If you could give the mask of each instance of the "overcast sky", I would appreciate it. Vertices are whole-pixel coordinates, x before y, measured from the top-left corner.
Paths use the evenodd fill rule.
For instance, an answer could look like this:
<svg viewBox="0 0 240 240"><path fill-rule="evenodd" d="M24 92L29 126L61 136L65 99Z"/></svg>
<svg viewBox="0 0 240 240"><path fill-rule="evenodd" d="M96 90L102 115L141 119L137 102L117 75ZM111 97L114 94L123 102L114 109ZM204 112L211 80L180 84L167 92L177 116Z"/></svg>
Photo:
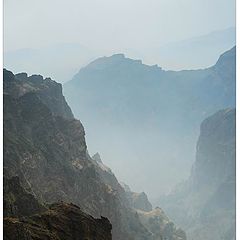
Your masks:
<svg viewBox="0 0 240 240"><path fill-rule="evenodd" d="M23 48L37 48L51 44L62 43L79 43L89 48L96 49L112 49L118 51L122 49L130 49L137 50L143 48L158 46L166 43L204 34L215 30L227 28L235 25L235 0L40 0L4 0L4 43L5 51Z"/></svg>

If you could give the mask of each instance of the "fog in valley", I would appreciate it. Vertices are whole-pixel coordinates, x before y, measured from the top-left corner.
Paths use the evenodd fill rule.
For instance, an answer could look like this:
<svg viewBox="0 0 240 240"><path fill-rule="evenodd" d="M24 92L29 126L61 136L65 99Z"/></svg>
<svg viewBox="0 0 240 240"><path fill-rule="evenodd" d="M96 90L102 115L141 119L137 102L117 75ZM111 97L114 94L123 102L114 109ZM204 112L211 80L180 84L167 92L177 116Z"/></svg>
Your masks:
<svg viewBox="0 0 240 240"><path fill-rule="evenodd" d="M186 240L186 234L171 224L169 218L186 232L189 240L234 240L235 198L235 159L236 55L235 0L134 0L130 1L126 0L76 0L62 1L4 0L4 69L6 104L9 110L6 115L8 144L6 148L15 142L23 144L21 135L18 140L10 138L25 131L28 141L32 141L35 148L28 154L24 150L22 164L34 158L34 151L40 163L33 161L21 176L33 185L33 189L46 201L63 199L72 201L86 208L89 214L99 217L102 213L97 212L99 202L105 206L105 196L101 181L115 189L121 196L119 202L126 198L132 209L139 211L138 220L123 207L121 218L113 218L114 223L129 221L119 230L113 226L113 235L117 240L128 239L125 234L135 235L137 239L159 240L161 235L173 240ZM60 172L56 179L68 182L62 191L61 184L43 186L31 178L37 172L39 179L48 172L45 168L49 162L43 164L39 159L45 159L54 159L53 174ZM34 139L34 126L36 119L45 119L39 116L48 116L49 131L39 136L39 140ZM86 180L88 188L92 183L100 191L84 198L87 190L78 185ZM160 216L158 220L167 224L166 230L157 230L153 227L160 224L149 220L153 216ZM24 130L15 132L9 116L13 118ZM101 180L97 179L91 171L84 172L90 165L96 168ZM64 161L65 153L72 166L67 168ZM76 196L76 189L80 189L78 194L83 194L83 203ZM139 231L142 223L147 228L147 233ZM119 209L122 203L116 202L112 209ZM63 163L62 168L55 164L59 158ZM74 123L73 115L82 123ZM75 168L83 174L74 175ZM42 120L44 124L36 127L37 131L46 123ZM107 212L107 216L116 216L111 212ZM42 104L51 110L47 113ZM36 114L35 109L34 104L40 109ZM88 198L96 205L90 206ZM32 97L28 92L36 94L36 98ZM22 118L16 115L23 111ZM99 194L99 199L95 200L95 194ZM75 147L76 138L80 145ZM30 120L26 118L29 109ZM62 83L62 88L54 82ZM55 142L61 147L56 149ZM19 110L11 112L11 108ZM20 99L18 104L13 101ZM43 168L44 174L39 174ZM218 226L223 226L220 232ZM55 115L64 119L59 120ZM39 167L39 171L32 170ZM49 139L49 145L45 145Z"/></svg>

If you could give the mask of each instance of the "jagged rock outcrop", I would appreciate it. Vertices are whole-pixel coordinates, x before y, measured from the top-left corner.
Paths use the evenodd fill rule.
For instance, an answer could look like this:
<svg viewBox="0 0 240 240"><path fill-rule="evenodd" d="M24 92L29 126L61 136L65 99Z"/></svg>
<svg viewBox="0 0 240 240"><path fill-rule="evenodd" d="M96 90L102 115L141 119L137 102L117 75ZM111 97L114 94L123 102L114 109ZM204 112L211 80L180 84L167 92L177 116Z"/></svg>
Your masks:
<svg viewBox="0 0 240 240"><path fill-rule="evenodd" d="M4 240L33 240L38 239L64 240L69 239L73 240L89 238L90 239L108 240L112 239L111 232L112 227L108 219L101 217L101 219L95 219L89 215L81 211L79 207L73 204L61 202L49 205L39 203L39 202L31 193L27 191L21 186L19 178L17 176L9 179L4 178Z"/></svg>
<svg viewBox="0 0 240 240"><path fill-rule="evenodd" d="M220 239L229 240L235 239L235 234L236 186L236 109L224 109L207 118L201 125L200 134L197 145L196 152L196 160L193 166L190 178L179 186L169 195L161 199L160 203L164 208L169 216L178 224L186 230L189 239L204 240L216 240Z"/></svg>
<svg viewBox="0 0 240 240"><path fill-rule="evenodd" d="M112 225L112 234L114 240L129 239L154 239L152 234L141 222L138 215L129 203L125 192L110 169L100 161L96 161L96 156L92 160L87 151L84 129L80 121L73 118L71 111L61 94L61 87L53 81L35 75L29 77L25 74L14 74L4 69L4 175L7 180L18 176L24 189L28 189L37 200L45 206L60 201L69 202L78 205L80 209L96 218L103 216L109 218ZM69 232L70 225L67 220L72 212L78 211L75 207L63 204L65 205L52 207L26 220L16 219L17 229L25 236L25 229L37 235L41 234L37 228L35 233L32 229L39 225L44 233L48 232L51 224L56 225L60 220L67 228L57 227L56 231L61 231L68 236L73 236ZM8 219L5 226L9 231L15 227L15 220ZM7 210L5 216L11 216L11 211ZM61 206L66 215L62 218ZM8 201L10 206L17 201ZM78 213L72 217L77 221ZM61 239L56 232L55 236ZM56 215L60 217L55 219Z"/></svg>
<svg viewBox="0 0 240 240"><path fill-rule="evenodd" d="M54 81L49 78L43 79L42 75L33 75L28 77L27 73L19 73L15 75L11 72L6 70L4 72L4 79L7 79L7 81L4 81L4 94L8 94L15 98L18 98L30 92L34 92L34 93L41 101L43 103L49 108L54 115L69 119L73 119L74 117L70 108L65 100L65 98L62 93L62 85Z"/></svg>
<svg viewBox="0 0 240 240"><path fill-rule="evenodd" d="M152 210L152 205L149 201L147 196L146 193L142 192L140 193L132 192L130 188L127 184L123 183L121 183L121 185L124 189L125 191L129 202L132 207L139 210L145 211L147 212Z"/></svg>
<svg viewBox="0 0 240 240"><path fill-rule="evenodd" d="M82 212L78 206L72 204L62 203L57 203L49 206L48 210L39 214L36 214L29 217L23 217L19 218L9 217L4 219L4 240L35 240L39 239L44 240L68 240L89 239L108 240L112 239L111 232L111 225L107 218L96 219Z"/></svg>
<svg viewBox="0 0 240 240"><path fill-rule="evenodd" d="M148 229L153 235L154 239L159 240L165 239L178 240L187 240L185 232L181 229L176 227L173 222L171 222L162 209L158 207L156 207L156 208L148 212L139 210L137 211L141 221Z"/></svg>

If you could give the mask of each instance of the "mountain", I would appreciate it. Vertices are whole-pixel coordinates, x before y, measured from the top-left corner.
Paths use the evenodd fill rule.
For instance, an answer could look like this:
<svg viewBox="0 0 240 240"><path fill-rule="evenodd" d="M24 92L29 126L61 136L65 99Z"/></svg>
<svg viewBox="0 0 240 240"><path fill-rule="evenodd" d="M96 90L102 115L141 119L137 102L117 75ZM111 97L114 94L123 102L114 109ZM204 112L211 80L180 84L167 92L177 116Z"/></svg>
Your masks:
<svg viewBox="0 0 240 240"><path fill-rule="evenodd" d="M152 199L156 194L156 189L162 192L167 192L178 182L188 177L195 153L195 145L199 132L198 128L202 120L219 109L235 106L236 54L235 47L221 55L214 66L200 70L166 71L156 65L152 66L146 65L139 60L134 60L127 58L122 54L118 54L108 57L99 58L80 70L63 88L65 95L75 115L81 119L88 133L86 137L90 147L89 151L95 152L100 151L106 162L121 179L131 183L138 193L147 188ZM130 169L138 169L134 175ZM111 140L111 148L108 147ZM151 164L148 163L151 158Z"/></svg>
<svg viewBox="0 0 240 240"><path fill-rule="evenodd" d="M219 55L236 44L236 31L235 27L225 29L221 30L212 32L205 35L195 37L176 42L169 43L165 45L158 48L149 49L148 54L145 58L148 62L154 62L159 64L166 69L182 70L183 69L196 69L205 68L214 64Z"/></svg>
<svg viewBox="0 0 240 240"><path fill-rule="evenodd" d="M4 85L4 159L4 201L5 223L4 232L6 239L78 239L82 238L111 239L111 224L113 239L138 239L155 240L155 235L148 230L142 223L136 210L130 205L126 193L111 170L102 161L98 153L92 159L87 150L84 128L80 121L75 119L62 93L62 85L48 78L37 75L29 76L25 73L16 74L4 69L3 75ZM173 240L186 240L175 234L178 228L174 227L171 232ZM31 207L26 209L22 207L25 203Z"/></svg>
<svg viewBox="0 0 240 240"><path fill-rule="evenodd" d="M187 230L188 239L204 240L217 239L231 240L235 239L235 235L236 187L236 109L226 109L217 112L202 122L201 128L196 150L196 159L193 165L191 175L188 180L180 185L170 194L160 199L159 201L170 217L178 224L182 227Z"/></svg>
<svg viewBox="0 0 240 240"><path fill-rule="evenodd" d="M62 83L67 81L78 71L80 66L83 67L96 58L105 54L114 54L113 50L107 49L93 49L78 43L58 43L54 45L49 45L38 48L26 48L4 51L4 68L11 69L15 72L25 71L31 74L38 72L42 73L46 77L50 76L54 79ZM162 46L151 48L149 45L146 49L141 48L137 49L122 49L122 51L127 52L130 56L137 57L141 56L145 62L152 64L158 63L160 65L165 69L172 69L176 70L189 69L197 69L207 67L214 64L219 55L236 44L236 38L235 27L230 28L212 32L202 36L198 36L193 38L171 43Z"/></svg>

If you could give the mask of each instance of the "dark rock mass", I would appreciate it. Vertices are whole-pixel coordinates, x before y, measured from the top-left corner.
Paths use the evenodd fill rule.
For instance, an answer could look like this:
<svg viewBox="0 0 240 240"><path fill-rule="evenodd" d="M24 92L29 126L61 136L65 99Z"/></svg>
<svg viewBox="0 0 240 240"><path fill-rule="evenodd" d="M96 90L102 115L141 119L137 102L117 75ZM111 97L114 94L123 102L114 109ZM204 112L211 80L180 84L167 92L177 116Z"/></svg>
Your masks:
<svg viewBox="0 0 240 240"><path fill-rule="evenodd" d="M111 232L112 227L108 219L101 217L101 219L95 219L85 213L77 206L73 204L61 202L49 205L40 204L38 200L29 192L26 191L21 185L18 177L13 177L10 179L4 179L4 240L35 240L39 239L44 240L64 240L91 239L108 240L112 239Z"/></svg>
<svg viewBox="0 0 240 240"><path fill-rule="evenodd" d="M14 75L11 71L4 70L4 170L5 185L4 195L5 217L4 228L6 239L111 239L111 226L106 217L112 223L112 235L114 240L143 239L152 240L156 239L146 226L144 226L137 212L129 203L126 193L110 169L99 160L101 156L90 157L87 151L84 128L79 120L75 120L62 94L61 85L49 79L44 79L39 75L28 76L24 73ZM22 207L27 198L29 203L29 208ZM174 236L175 228L169 234ZM16 190L14 197L11 191ZM101 220L95 219L103 217Z"/></svg>
<svg viewBox="0 0 240 240"><path fill-rule="evenodd" d="M3 212L4 217L12 217L29 216L42 212L46 210L46 206L42 204L34 197L32 193L26 190L21 186L20 181L18 176L16 176L9 179L5 178L4 179L4 197L3 201L4 205L4 214Z"/></svg>
<svg viewBox="0 0 240 240"><path fill-rule="evenodd" d="M63 203L56 203L51 205L50 205L48 209L44 212L37 214L31 216L27 218L26 217L16 218L12 217L4 218L4 240L35 240L39 239L44 240L70 240L89 239L108 240L112 239L111 232L111 225L108 219L102 217L101 219L95 219L81 211L79 207L73 204Z"/></svg>

